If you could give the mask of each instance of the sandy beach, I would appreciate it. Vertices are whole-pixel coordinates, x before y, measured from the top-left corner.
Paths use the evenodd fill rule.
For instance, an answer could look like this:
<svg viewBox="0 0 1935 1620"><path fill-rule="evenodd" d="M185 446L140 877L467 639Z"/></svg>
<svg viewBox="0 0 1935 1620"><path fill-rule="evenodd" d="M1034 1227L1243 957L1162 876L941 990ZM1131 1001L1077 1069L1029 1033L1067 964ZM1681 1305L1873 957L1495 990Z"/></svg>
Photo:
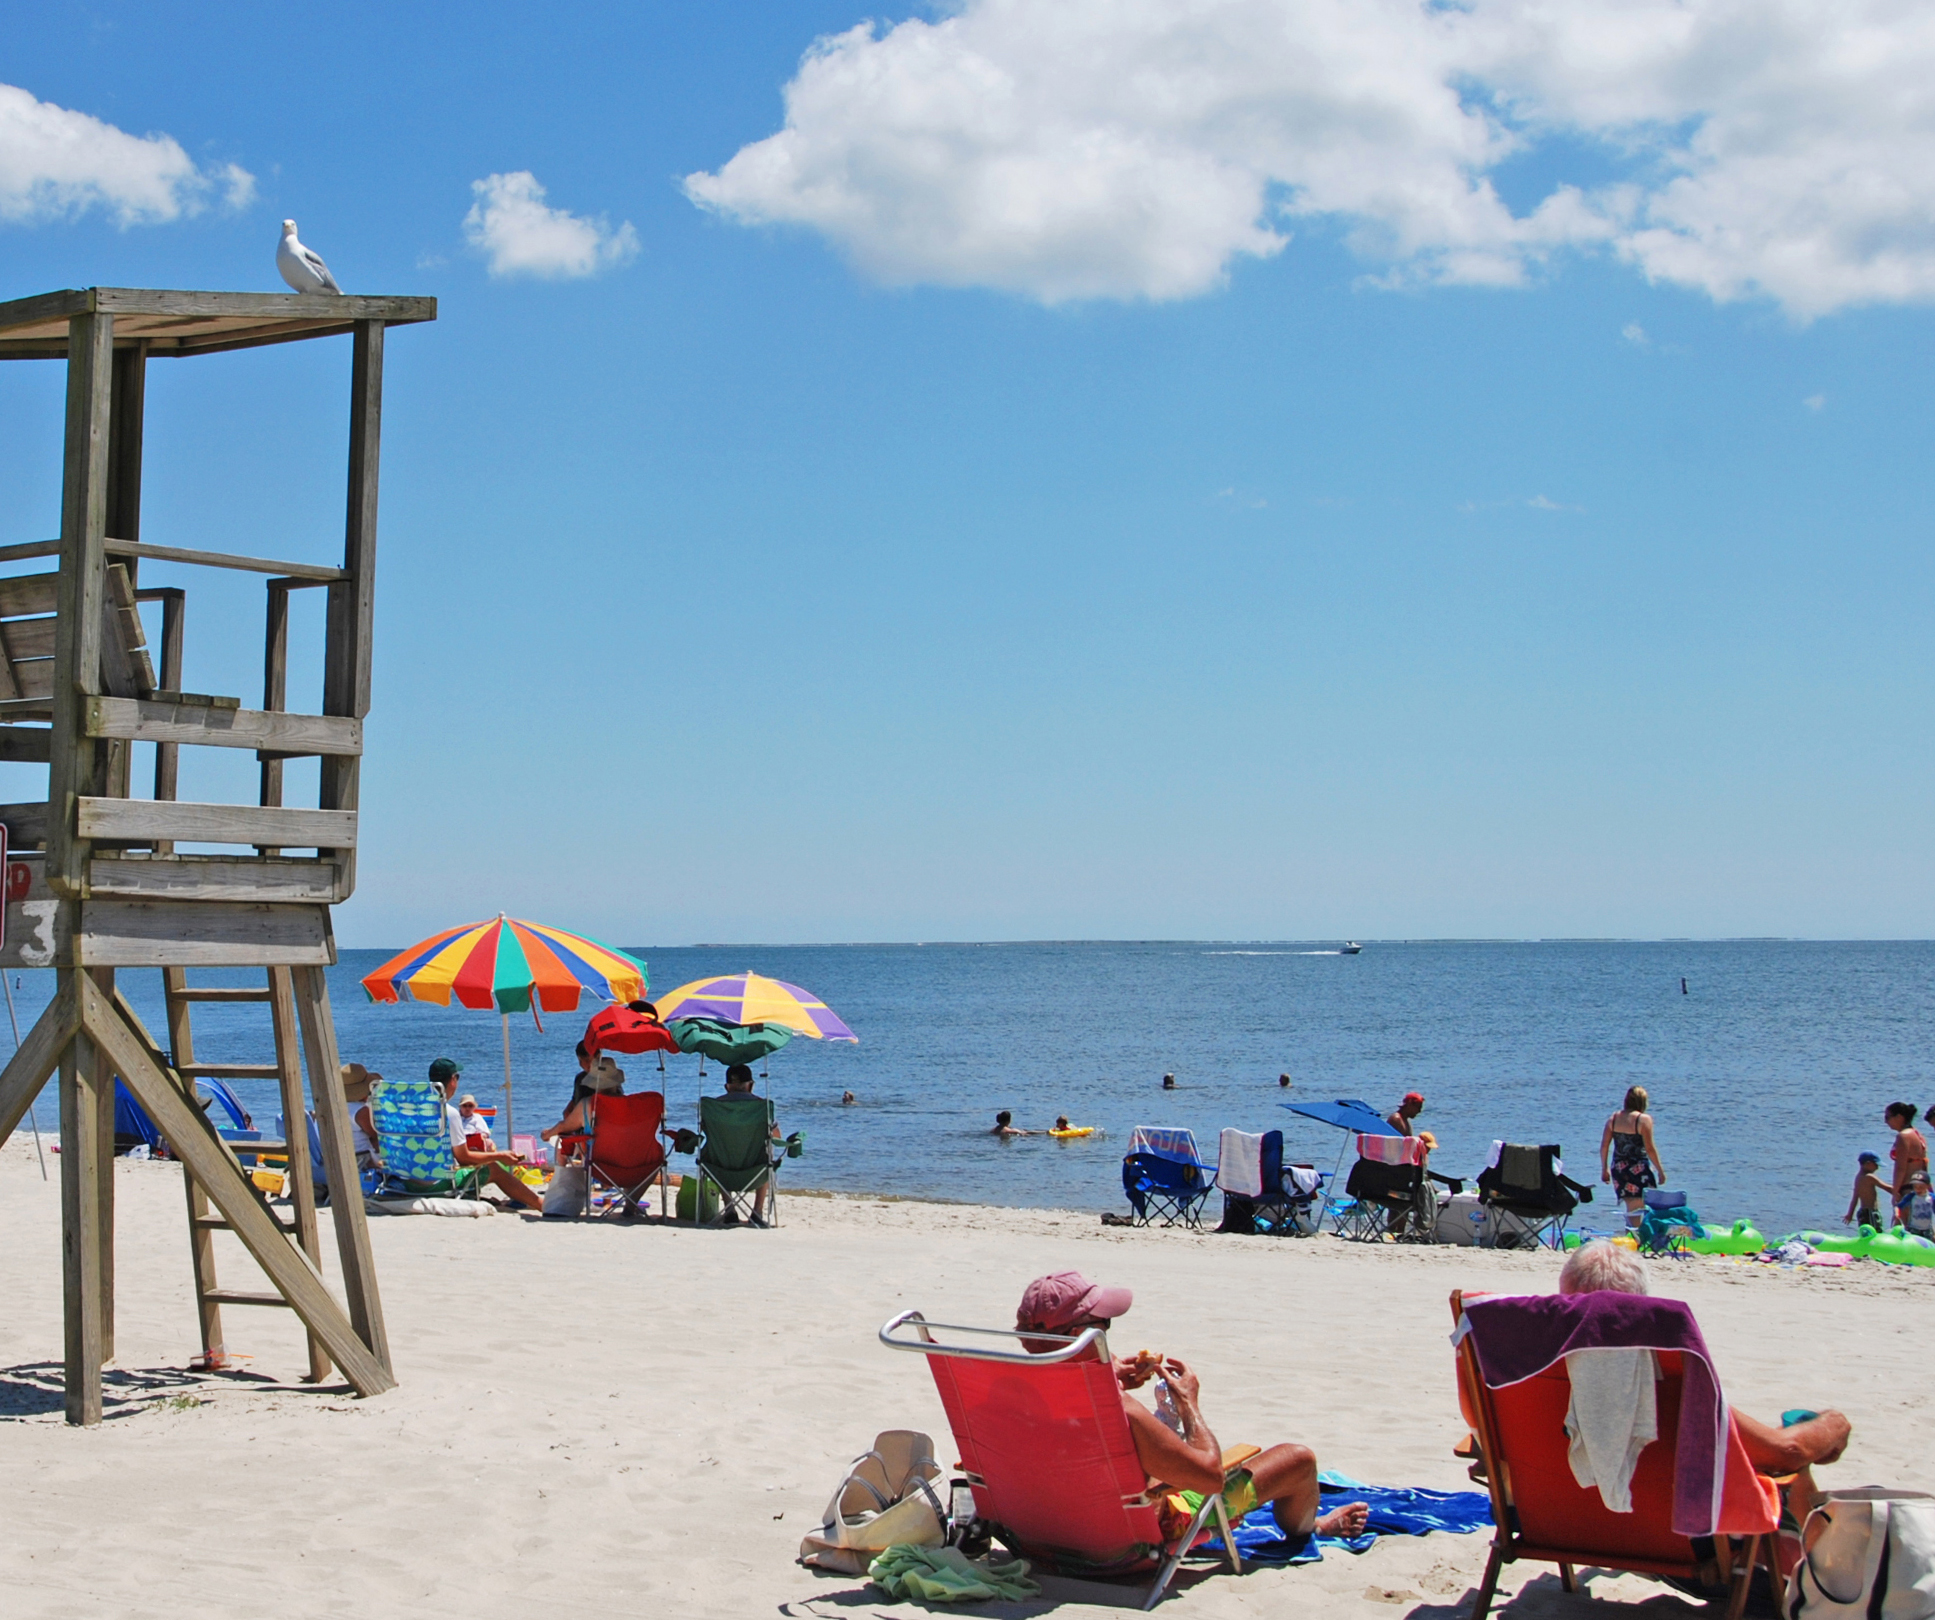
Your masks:
<svg viewBox="0 0 1935 1620"><path fill-rule="evenodd" d="M400 1389L372 1401L301 1385L301 1334L289 1312L229 1310L228 1344L252 1358L233 1376L186 1372L197 1346L177 1168L118 1161L118 1357L108 1377L108 1421L88 1432L61 1421L58 1175L43 1184L24 1134L0 1150L1 1427L9 1477L0 1581L8 1616L528 1615L544 1608L696 1616L901 1614L859 1579L809 1574L792 1561L846 1461L886 1426L925 1428L951 1462L949 1433L925 1366L877 1345L879 1324L909 1306L942 1320L1003 1325L1031 1275L1071 1267L1137 1292L1116 1344L1182 1354L1201 1372L1206 1413L1224 1441L1303 1439L1326 1465L1374 1483L1469 1489L1450 1447L1461 1437L1446 1341L1450 1288L1547 1288L1558 1257L1113 1229L1080 1214L793 1195L775 1232L417 1218L372 1223ZM1794 1404L1845 1409L1856 1440L1825 1482L1933 1488L1926 1367L1935 1274L1863 1265L1822 1273L1702 1260L1652 1263L1656 1290L1694 1303L1733 1401L1769 1417ZM1487 1550L1484 1536L1385 1537L1369 1554L1242 1576L1186 1571L1165 1611L1206 1616L1453 1615L1474 1586ZM1513 1617L1586 1613L1548 1571L1521 1565L1504 1580ZM1041 1602L972 1611L1023 1615L1062 1606L1132 1607L1127 1590L1049 1579ZM1649 1581L1599 1575L1592 1600L1647 1604L1647 1613L1699 1612ZM239 1246L222 1254L225 1283L259 1286Z"/></svg>

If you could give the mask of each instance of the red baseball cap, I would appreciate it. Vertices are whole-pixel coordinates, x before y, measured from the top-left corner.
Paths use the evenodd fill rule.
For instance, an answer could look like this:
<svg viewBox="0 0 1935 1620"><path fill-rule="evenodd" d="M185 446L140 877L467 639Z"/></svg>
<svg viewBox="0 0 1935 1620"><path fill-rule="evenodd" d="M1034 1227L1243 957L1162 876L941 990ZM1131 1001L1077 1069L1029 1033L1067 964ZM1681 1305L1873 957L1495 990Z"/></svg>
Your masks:
<svg viewBox="0 0 1935 1620"><path fill-rule="evenodd" d="M1417 1103L1422 1104L1425 1100L1424 1096L1420 1093L1415 1091L1406 1092L1402 1100L1403 1103Z"/></svg>
<svg viewBox="0 0 1935 1620"><path fill-rule="evenodd" d="M1111 1321L1129 1311L1133 1297L1130 1289L1097 1285L1077 1271L1067 1271L1038 1277L1026 1289L1016 1313L1017 1328L1055 1334L1065 1334L1074 1323L1087 1320Z"/></svg>

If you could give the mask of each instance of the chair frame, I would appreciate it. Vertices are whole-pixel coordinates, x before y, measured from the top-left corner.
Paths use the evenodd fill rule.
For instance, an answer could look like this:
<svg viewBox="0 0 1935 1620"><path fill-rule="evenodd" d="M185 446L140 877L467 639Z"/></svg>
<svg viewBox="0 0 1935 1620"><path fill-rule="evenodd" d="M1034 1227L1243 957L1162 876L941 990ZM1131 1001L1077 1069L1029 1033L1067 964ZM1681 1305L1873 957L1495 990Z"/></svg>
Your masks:
<svg viewBox="0 0 1935 1620"><path fill-rule="evenodd" d="M1198 1161L1193 1162L1193 1168L1201 1181L1201 1187L1194 1191L1170 1188L1150 1188L1143 1192L1145 1208L1139 1215L1131 1202L1130 1225L1143 1227L1160 1226L1165 1228L1180 1225L1190 1230L1202 1230L1201 1213L1215 1187L1215 1168ZM1192 1167L1191 1162L1143 1149L1124 1155L1125 1169L1130 1159L1139 1157L1184 1167Z"/></svg>
<svg viewBox="0 0 1935 1620"><path fill-rule="evenodd" d="M1603 1549L1566 1548L1533 1543L1519 1532L1513 1492L1510 1448L1504 1441L1492 1393L1484 1380L1468 1335L1457 1342L1455 1357L1457 1384L1473 1422L1478 1458L1469 1470L1470 1477L1485 1484L1490 1494L1495 1529L1492 1550L1468 1620L1486 1620L1503 1565L1523 1560L1557 1564L1563 1589L1570 1594L1579 1589L1576 1571L1581 1566L1692 1580L1702 1580L1703 1566L1699 1561L1672 1562L1611 1553ZM1773 1536L1738 1538L1719 1533L1713 1539L1720 1571L1730 1588L1725 1620L1742 1620L1755 1562L1764 1562L1773 1573ZM1449 1297L1454 1324L1462 1322L1464 1290L1454 1290ZM1747 1541L1741 1556L1736 1557L1734 1541Z"/></svg>
<svg viewBox="0 0 1935 1620"><path fill-rule="evenodd" d="M1554 1167L1552 1174L1554 1183L1562 1192L1568 1189L1573 1196L1572 1207L1562 1212L1530 1207L1505 1195L1485 1188L1482 1175L1478 1179L1481 1205L1493 1213L1492 1230L1487 1247L1499 1247L1498 1237L1505 1234L1529 1240L1531 1246L1562 1249L1568 1225L1579 1205L1592 1201L1594 1190L1591 1186L1573 1180ZM1556 1144L1505 1144L1509 1146L1535 1147L1543 1156L1550 1148L1550 1159L1556 1161L1563 1150Z"/></svg>
<svg viewBox="0 0 1935 1620"><path fill-rule="evenodd" d="M1030 1333L1026 1338L1061 1341L1064 1348L1046 1353L943 1344L933 1338L933 1329L1019 1343L1024 1336L1018 1330L985 1328L927 1321L919 1310L909 1310L892 1317L879 1331L880 1342L889 1348L933 1357L997 1362L1035 1367L1092 1359L1111 1360L1105 1329L1092 1326L1076 1336ZM1242 1560L1221 1493L1209 1494L1184 1533L1163 1547L1156 1576L1145 1592L1141 1606L1145 1612L1154 1607L1213 1516L1230 1572L1241 1575ZM1147 1491L1121 1500L1125 1511L1137 1508L1155 1509L1156 1504ZM963 1467L963 1474L978 1497L988 1489L986 1480ZM993 1524L997 1539L1020 1554L998 1524ZM908 1328L918 1337L910 1339L896 1335Z"/></svg>

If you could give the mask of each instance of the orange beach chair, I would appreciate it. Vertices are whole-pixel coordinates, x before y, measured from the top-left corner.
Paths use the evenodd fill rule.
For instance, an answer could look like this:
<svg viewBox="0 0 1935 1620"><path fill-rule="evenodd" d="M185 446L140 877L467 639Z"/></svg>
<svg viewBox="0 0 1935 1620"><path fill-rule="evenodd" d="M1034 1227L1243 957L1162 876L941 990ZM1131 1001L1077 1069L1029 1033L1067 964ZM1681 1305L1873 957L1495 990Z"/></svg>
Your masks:
<svg viewBox="0 0 1935 1620"><path fill-rule="evenodd" d="M1241 1574L1241 1563L1221 1495L1209 1497L1184 1533L1165 1539L1132 1438L1103 1330L1091 1327L1048 1355L1028 1353L1013 1330L968 1328L926 1321L919 1311L906 1311L886 1322L878 1336L890 1348L925 1355L950 1424L978 1517L988 1521L1003 1544L1064 1574L1092 1577L1154 1573L1141 1605L1146 1611L1158 1602L1184 1556L1209 1534L1212 1514L1230 1570ZM941 1343L934 1331L966 1336L970 1342Z"/></svg>
<svg viewBox="0 0 1935 1620"><path fill-rule="evenodd" d="M1776 1481L1753 1476L1736 1430L1729 1433L1729 1472L1748 1480L1759 1496L1756 1533L1747 1533L1740 1547L1727 1534L1714 1537L1712 1559L1702 1558L1693 1540L1672 1530L1675 1444L1682 1390L1682 1356L1671 1352L1659 1353L1660 1380L1656 1392L1660 1438L1643 1449L1632 1480L1632 1512L1618 1515L1605 1508L1597 1488L1579 1486L1570 1469L1565 1421L1572 1391L1563 1362L1519 1383L1495 1389L1486 1386L1469 1336L1456 1345L1459 1404L1476 1442L1477 1460L1471 1474L1488 1485L1495 1525L1495 1543L1469 1620L1486 1620L1502 1565L1522 1559L1557 1563L1565 1591L1576 1591L1575 1569L1586 1566L1697 1580L1710 1579L1715 1566L1731 1588L1726 1620L1740 1620L1757 1556L1772 1565L1772 1540L1780 1518ZM1464 1293L1451 1294L1453 1322L1462 1320Z"/></svg>

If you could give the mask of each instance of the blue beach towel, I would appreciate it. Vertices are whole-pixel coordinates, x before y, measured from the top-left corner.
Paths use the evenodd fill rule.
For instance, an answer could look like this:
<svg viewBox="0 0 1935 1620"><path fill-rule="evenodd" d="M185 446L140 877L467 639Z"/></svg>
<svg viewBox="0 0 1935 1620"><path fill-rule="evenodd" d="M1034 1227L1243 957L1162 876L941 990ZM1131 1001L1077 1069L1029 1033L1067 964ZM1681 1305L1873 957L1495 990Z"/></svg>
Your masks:
<svg viewBox="0 0 1935 1620"><path fill-rule="evenodd" d="M1383 1534L1425 1535L1436 1530L1462 1534L1492 1527L1489 1496L1481 1492L1443 1492L1421 1489L1387 1488L1364 1485L1336 1472L1324 1471L1318 1476L1326 1510L1343 1500L1364 1501L1371 1509L1365 1534L1351 1538L1312 1537L1301 1545L1285 1540L1268 1506L1253 1510L1233 1530L1243 1560L1264 1564L1303 1564L1321 1560L1325 1547L1361 1555ZM1209 1545L1220 1548L1220 1536Z"/></svg>

